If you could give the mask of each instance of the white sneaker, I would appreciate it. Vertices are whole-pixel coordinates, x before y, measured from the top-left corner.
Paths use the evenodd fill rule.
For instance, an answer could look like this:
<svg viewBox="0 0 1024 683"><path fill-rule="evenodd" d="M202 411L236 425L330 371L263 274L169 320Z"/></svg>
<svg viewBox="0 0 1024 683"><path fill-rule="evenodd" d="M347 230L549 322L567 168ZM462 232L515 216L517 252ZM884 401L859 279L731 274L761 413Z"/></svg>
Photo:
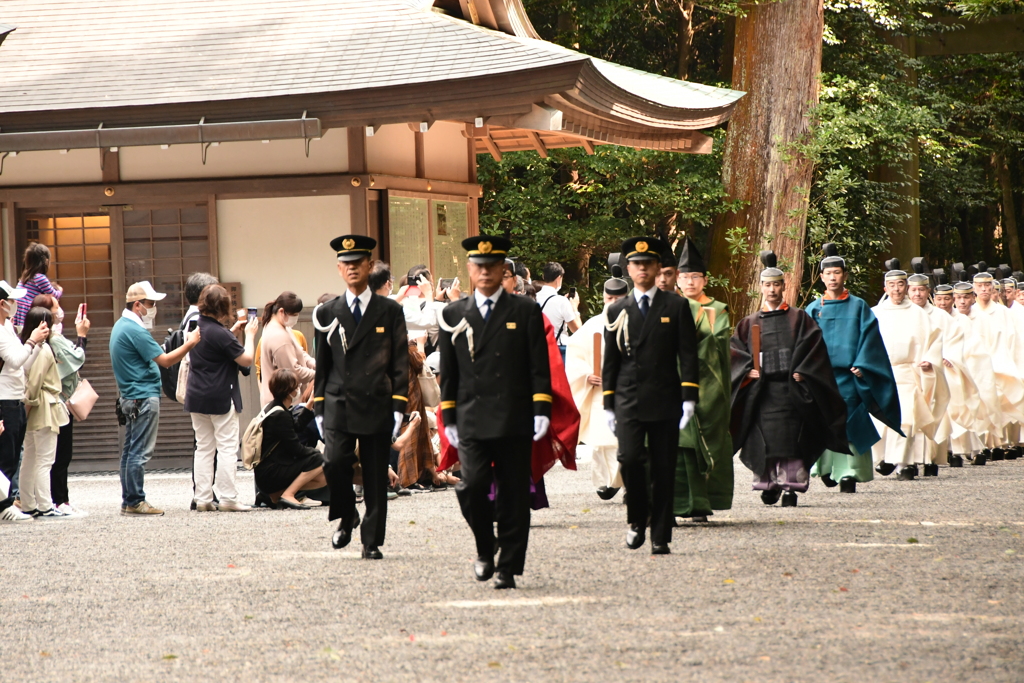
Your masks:
<svg viewBox="0 0 1024 683"><path fill-rule="evenodd" d="M196 506L195 510L199 512L217 511L217 505L211 501L207 503L200 503L196 502Z"/></svg>
<svg viewBox="0 0 1024 683"><path fill-rule="evenodd" d="M234 500L225 499L220 502L217 507L220 511L238 512L243 511L249 511L253 509L252 507L238 502Z"/></svg>
<svg viewBox="0 0 1024 683"><path fill-rule="evenodd" d="M19 522L30 521L33 519L32 515L26 514L13 505L0 512L0 521L7 522Z"/></svg>
<svg viewBox="0 0 1024 683"><path fill-rule="evenodd" d="M79 518L88 516L87 512L75 508L67 502L56 507L56 509L67 517L72 518Z"/></svg>

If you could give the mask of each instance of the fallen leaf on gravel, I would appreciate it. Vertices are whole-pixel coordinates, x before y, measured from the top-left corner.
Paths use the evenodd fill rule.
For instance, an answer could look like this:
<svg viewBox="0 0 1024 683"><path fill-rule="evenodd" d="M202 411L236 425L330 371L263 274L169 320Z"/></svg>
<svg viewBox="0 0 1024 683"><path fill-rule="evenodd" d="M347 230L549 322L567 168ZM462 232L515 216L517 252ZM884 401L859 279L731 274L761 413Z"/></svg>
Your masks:
<svg viewBox="0 0 1024 683"><path fill-rule="evenodd" d="M762 619L759 617L755 616L754 618L753 616L753 621L758 623L762 622Z"/></svg>
<svg viewBox="0 0 1024 683"><path fill-rule="evenodd" d="M584 509L583 508L582 513L588 513L592 510L588 509Z"/></svg>
<svg viewBox="0 0 1024 683"><path fill-rule="evenodd" d="M848 592L848 588L844 587L840 587L839 590L841 592Z"/></svg>
<svg viewBox="0 0 1024 683"><path fill-rule="evenodd" d="M792 577L793 575L794 574L790 572L786 572L781 575L784 577Z"/></svg>
<svg viewBox="0 0 1024 683"><path fill-rule="evenodd" d="M250 620L254 618L254 616L252 615L245 615L244 618L246 620Z"/></svg>
<svg viewBox="0 0 1024 683"><path fill-rule="evenodd" d="M912 537L907 539L907 543L910 544L914 544L919 543L918 539Z"/></svg>
<svg viewBox="0 0 1024 683"><path fill-rule="evenodd" d="M850 570L851 573L859 573L859 569L855 569L857 568Z"/></svg>
<svg viewBox="0 0 1024 683"><path fill-rule="evenodd" d="M578 525L573 525L568 527L570 528L568 529L577 529L579 528Z"/></svg>
<svg viewBox="0 0 1024 683"><path fill-rule="evenodd" d="M500 663L495 661L490 661L492 662L488 662L488 667L493 668L500 668L501 664Z"/></svg>
<svg viewBox="0 0 1024 683"><path fill-rule="evenodd" d="M1016 553L1016 551L1012 549L1007 549L1005 552L1005 554L1010 555L1012 555Z"/></svg>
<svg viewBox="0 0 1024 683"><path fill-rule="evenodd" d="M417 523L413 520L410 520L409 523L410 525L414 525Z"/></svg>
<svg viewBox="0 0 1024 683"><path fill-rule="evenodd" d="M445 631L441 631L441 636L447 636L447 632Z"/></svg>
<svg viewBox="0 0 1024 683"><path fill-rule="evenodd" d="M52 655L49 652L45 651L41 651L40 654L40 656L44 657L48 657Z"/></svg>
<svg viewBox="0 0 1024 683"><path fill-rule="evenodd" d="M764 656L760 656L759 659L760 661L764 661L766 662L771 661L771 657L766 655Z"/></svg>
<svg viewBox="0 0 1024 683"><path fill-rule="evenodd" d="M725 584L733 584L736 582L732 579L726 579L722 582Z"/></svg>
<svg viewBox="0 0 1024 683"><path fill-rule="evenodd" d="M173 660L178 658L178 656L174 654L164 654L162 658L162 659L167 660Z"/></svg>
<svg viewBox="0 0 1024 683"><path fill-rule="evenodd" d="M235 568L235 565L233 564L228 564L227 567L230 568Z"/></svg>
<svg viewBox="0 0 1024 683"><path fill-rule="evenodd" d="M1001 603L1001 601L995 600L988 600L988 603L993 605L997 605Z"/></svg>
<svg viewBox="0 0 1024 683"><path fill-rule="evenodd" d="M330 646L323 648L322 653L331 659L336 660L341 660L339 653Z"/></svg>

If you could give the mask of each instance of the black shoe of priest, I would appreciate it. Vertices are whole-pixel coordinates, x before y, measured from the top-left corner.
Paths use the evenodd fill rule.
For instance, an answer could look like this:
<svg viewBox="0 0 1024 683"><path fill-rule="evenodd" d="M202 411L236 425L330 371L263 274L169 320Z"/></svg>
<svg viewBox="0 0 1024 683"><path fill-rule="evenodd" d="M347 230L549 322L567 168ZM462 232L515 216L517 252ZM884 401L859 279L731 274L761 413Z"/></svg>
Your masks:
<svg viewBox="0 0 1024 683"><path fill-rule="evenodd" d="M972 461L972 466L985 466L988 458L987 450L975 455Z"/></svg>
<svg viewBox="0 0 1024 683"><path fill-rule="evenodd" d="M923 477L937 477L939 473L939 468L937 464L925 464L923 468Z"/></svg>
<svg viewBox="0 0 1024 683"><path fill-rule="evenodd" d="M626 546L630 549L638 549L643 546L645 539L645 528L631 524L626 536Z"/></svg>
<svg viewBox="0 0 1024 683"><path fill-rule="evenodd" d="M842 478L839 483L841 493L855 493L857 481L854 477L847 476Z"/></svg>
<svg viewBox="0 0 1024 683"><path fill-rule="evenodd" d="M821 474L821 480L824 485L829 488L832 488L838 485L836 481L826 474Z"/></svg>
<svg viewBox="0 0 1024 683"><path fill-rule="evenodd" d="M900 481L910 481L915 479L918 475L918 468L914 465L910 465L902 468L898 474L897 479Z"/></svg>
<svg viewBox="0 0 1024 683"><path fill-rule="evenodd" d="M597 489L597 494L601 500L610 500L618 493L619 489L618 487L611 487L603 486Z"/></svg>
<svg viewBox="0 0 1024 683"><path fill-rule="evenodd" d="M949 467L954 468L962 468L964 460L962 456L954 454L948 456L948 463Z"/></svg>
<svg viewBox="0 0 1024 683"><path fill-rule="evenodd" d="M896 468L896 466L890 463L885 462L881 462L875 467L875 471L883 476L889 476Z"/></svg>
<svg viewBox="0 0 1024 683"><path fill-rule="evenodd" d="M796 492L791 491L787 491L782 494L782 502L781 507L797 507L798 496Z"/></svg>
<svg viewBox="0 0 1024 683"><path fill-rule="evenodd" d="M764 504L771 506L778 502L782 494L782 490L776 489L774 490L766 490L761 492L761 499Z"/></svg>
<svg viewBox="0 0 1024 683"><path fill-rule="evenodd" d="M994 448L992 450L991 461L998 461L1005 460L1005 452L1003 448Z"/></svg>

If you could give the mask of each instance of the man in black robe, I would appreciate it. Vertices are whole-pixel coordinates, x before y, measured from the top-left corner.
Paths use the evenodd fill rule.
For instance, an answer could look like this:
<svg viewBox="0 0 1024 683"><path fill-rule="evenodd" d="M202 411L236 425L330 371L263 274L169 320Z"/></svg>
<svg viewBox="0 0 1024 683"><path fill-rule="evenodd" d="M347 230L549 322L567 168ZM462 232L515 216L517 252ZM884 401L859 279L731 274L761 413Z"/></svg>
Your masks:
<svg viewBox="0 0 1024 683"><path fill-rule="evenodd" d="M827 350L819 327L803 310L789 307L783 300L785 288L784 273L776 267L775 253L766 250L760 257L766 268L761 274L762 308L739 322L731 341L732 369L732 432L734 449L741 449L740 459L754 474L753 489L761 491L762 502L772 506L782 497L783 506L797 506L797 493L808 490L808 471L826 448L839 453L849 453L846 435L846 405L838 389Z"/></svg>

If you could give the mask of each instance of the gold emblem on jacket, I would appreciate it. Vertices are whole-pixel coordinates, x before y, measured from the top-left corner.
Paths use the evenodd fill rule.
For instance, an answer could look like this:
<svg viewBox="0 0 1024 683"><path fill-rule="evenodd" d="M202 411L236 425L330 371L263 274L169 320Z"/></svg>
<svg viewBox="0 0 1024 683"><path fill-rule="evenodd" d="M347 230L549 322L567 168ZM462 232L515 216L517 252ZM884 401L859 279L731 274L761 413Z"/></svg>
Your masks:
<svg viewBox="0 0 1024 683"><path fill-rule="evenodd" d="M383 327L376 327L376 333L383 333L385 332L385 328Z"/></svg>
<svg viewBox="0 0 1024 683"><path fill-rule="evenodd" d="M516 327L516 323L514 322L510 322L506 323L506 328L512 330L517 329Z"/></svg>
<svg viewBox="0 0 1024 683"><path fill-rule="evenodd" d="M355 245L355 240L350 238L345 240L341 243L344 249L349 250L353 249Z"/></svg>

